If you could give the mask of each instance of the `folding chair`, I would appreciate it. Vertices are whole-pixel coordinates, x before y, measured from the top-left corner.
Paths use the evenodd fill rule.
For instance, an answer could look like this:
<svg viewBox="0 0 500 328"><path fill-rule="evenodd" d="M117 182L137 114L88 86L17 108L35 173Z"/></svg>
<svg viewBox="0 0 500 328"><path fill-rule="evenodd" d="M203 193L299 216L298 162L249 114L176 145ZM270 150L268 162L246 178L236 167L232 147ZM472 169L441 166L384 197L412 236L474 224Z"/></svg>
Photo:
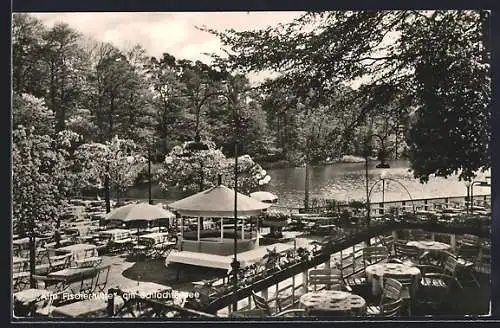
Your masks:
<svg viewBox="0 0 500 328"><path fill-rule="evenodd" d="M289 316L296 317L302 317L307 316L307 312L303 309L290 309L278 312L273 314L269 305L266 299L260 296L254 291L252 289L252 298L256 306L256 310L239 311L235 311L230 314L230 317L234 318L241 317L285 317Z"/></svg>
<svg viewBox="0 0 500 328"><path fill-rule="evenodd" d="M422 253L418 248L413 246L409 246L403 241L397 241L394 243L395 255L396 257L402 260L408 260L415 263L419 263L421 258Z"/></svg>
<svg viewBox="0 0 500 328"><path fill-rule="evenodd" d="M413 275L397 275L385 274L385 277L389 279L391 278L401 283L402 287L400 296L406 306L408 311L408 315L411 316L411 308L415 291L417 286L416 279L417 276Z"/></svg>
<svg viewBox="0 0 500 328"><path fill-rule="evenodd" d="M443 269L434 265L417 265L421 273L421 278L419 287L416 291L413 298L415 304L432 306L430 307L435 310L441 305L447 304L444 301L451 289L451 287L455 278L450 275L443 273Z"/></svg>
<svg viewBox="0 0 500 328"><path fill-rule="evenodd" d="M460 280L464 281L466 276L469 276L470 280L474 282L480 288L480 284L475 275L474 270L475 262L471 262L460 258L451 253L447 252L447 256L444 263L443 269L443 273L447 273L451 275L455 280L460 288L463 288L463 286L460 281Z"/></svg>
<svg viewBox="0 0 500 328"><path fill-rule="evenodd" d="M340 274L334 273L334 271L326 269L313 269L309 271L309 284L313 286L313 290L316 291L318 285L324 285L326 290L346 290L347 288L344 283Z"/></svg>
<svg viewBox="0 0 500 328"><path fill-rule="evenodd" d="M93 291L101 292L105 292L105 289L107 285L109 275L110 267L112 266L107 266L96 269L98 270L97 275L95 281L95 285Z"/></svg>
<svg viewBox="0 0 500 328"><path fill-rule="evenodd" d="M362 253L363 251L363 262L365 270L367 268L365 267L375 264L384 260L388 259L390 254L389 253L387 248L382 246L383 247L377 246L373 246L371 247L367 247L363 248Z"/></svg>

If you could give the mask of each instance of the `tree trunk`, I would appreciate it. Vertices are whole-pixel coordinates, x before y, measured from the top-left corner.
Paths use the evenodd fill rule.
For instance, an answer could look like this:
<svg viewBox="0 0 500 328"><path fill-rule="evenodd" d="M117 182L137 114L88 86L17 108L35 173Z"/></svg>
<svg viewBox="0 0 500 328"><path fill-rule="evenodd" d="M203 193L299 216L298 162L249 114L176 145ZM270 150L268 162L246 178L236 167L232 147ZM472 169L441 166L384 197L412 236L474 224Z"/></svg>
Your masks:
<svg viewBox="0 0 500 328"><path fill-rule="evenodd" d="M34 278L34 277L36 273L36 249L35 236L33 224L32 225L29 237L29 246L30 274L30 288L36 288L36 282Z"/></svg>
<svg viewBox="0 0 500 328"><path fill-rule="evenodd" d="M309 155L307 152L306 156L305 171L305 190L304 207L306 212L308 211L309 207L309 189L310 185L309 172Z"/></svg>
<svg viewBox="0 0 500 328"><path fill-rule="evenodd" d="M104 184L104 188L106 209L106 213L108 213L111 211L110 200L110 185L109 178L107 175L105 178Z"/></svg>
<svg viewBox="0 0 500 328"><path fill-rule="evenodd" d="M201 168L199 186L199 191L202 192L204 188L204 178L203 163L200 163ZM202 217L201 216L199 221L200 223L200 229L204 230L203 229L204 218Z"/></svg>

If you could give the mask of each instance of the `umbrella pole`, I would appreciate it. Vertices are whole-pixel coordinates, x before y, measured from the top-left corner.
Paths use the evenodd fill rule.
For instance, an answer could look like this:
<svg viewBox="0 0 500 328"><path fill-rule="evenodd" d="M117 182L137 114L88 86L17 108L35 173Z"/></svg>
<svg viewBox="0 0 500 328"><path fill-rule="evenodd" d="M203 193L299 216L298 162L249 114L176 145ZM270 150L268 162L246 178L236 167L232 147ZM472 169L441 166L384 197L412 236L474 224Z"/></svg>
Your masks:
<svg viewBox="0 0 500 328"><path fill-rule="evenodd" d="M260 246L260 232L259 221L259 217L257 217L256 226L256 238L257 236L256 245L259 246Z"/></svg>

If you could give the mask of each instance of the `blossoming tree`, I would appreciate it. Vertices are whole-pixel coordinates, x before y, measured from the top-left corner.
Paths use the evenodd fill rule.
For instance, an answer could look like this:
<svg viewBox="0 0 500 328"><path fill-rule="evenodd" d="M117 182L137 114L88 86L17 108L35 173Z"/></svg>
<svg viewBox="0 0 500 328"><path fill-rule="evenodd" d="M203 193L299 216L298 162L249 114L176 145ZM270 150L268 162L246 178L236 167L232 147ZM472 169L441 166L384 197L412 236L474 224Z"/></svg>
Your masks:
<svg viewBox="0 0 500 328"><path fill-rule="evenodd" d="M110 191L115 189L118 202L120 194L133 184L139 174L145 167L147 159L135 152L136 146L132 140L124 139L115 136L112 140L105 143L90 143L81 145L76 152L75 156L79 163L79 173L83 184L88 187L104 187L105 191L106 210L109 212L111 208L110 203Z"/></svg>
<svg viewBox="0 0 500 328"><path fill-rule="evenodd" d="M187 142L180 146L175 146L165 158L163 165L157 172L157 176L160 186L163 190L167 190L173 187L179 188L185 191L196 192L216 185L219 173L222 177L222 183L230 187L234 186L234 159L226 158L222 151L212 141L204 141L208 149L204 150L190 150L190 146L193 142ZM257 163L255 163L249 155L243 155L238 158L238 191L248 194L262 188L270 182L271 178L263 168Z"/></svg>

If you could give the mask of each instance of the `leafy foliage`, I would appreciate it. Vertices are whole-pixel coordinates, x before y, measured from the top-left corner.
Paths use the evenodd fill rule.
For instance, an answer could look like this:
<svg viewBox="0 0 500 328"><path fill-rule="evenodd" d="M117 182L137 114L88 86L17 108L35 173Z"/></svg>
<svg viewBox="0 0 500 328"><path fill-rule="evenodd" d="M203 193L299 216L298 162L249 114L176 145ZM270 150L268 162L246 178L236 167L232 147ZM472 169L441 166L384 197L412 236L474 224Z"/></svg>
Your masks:
<svg viewBox="0 0 500 328"><path fill-rule="evenodd" d="M360 127L366 126L365 130L373 130L376 126L388 138L388 132L398 136L400 124L405 124L410 133L406 136L414 176L426 182L430 174L445 176L459 171L461 178L470 179L476 170L489 167L488 144L491 134L488 128L490 92L489 82L488 11L451 11L358 11L314 12L306 13L289 24L253 31L236 31L231 29L221 32L205 28L209 32L219 37L227 52L227 58L213 57L220 62L228 62L231 67L249 72L268 70L279 72L279 77L265 82L263 86L273 91L283 87L294 97L301 98L310 93L314 93L312 108L321 108L316 104L331 105L337 117L345 117L340 128L331 132L330 137L338 136L338 142L328 141L341 152L349 148L352 137L358 133ZM357 89L345 89L345 85L360 84ZM344 106L353 102L358 104L353 107ZM407 119L416 111L412 121ZM429 145L430 139L438 141Z"/></svg>
<svg viewBox="0 0 500 328"><path fill-rule="evenodd" d="M161 187L166 191L171 185L186 191L196 192L216 185L220 174L223 184L230 187L234 186L234 159L226 158L220 148L216 148L215 142L207 141L202 142L208 146L208 150L199 150L195 151L189 150L188 146L194 142L187 142L182 146L176 146L172 150L166 157L162 168L158 170L157 177ZM264 169L252 160L250 156L245 155L238 158L238 191L246 194L261 189L270 181L270 177Z"/></svg>
<svg viewBox="0 0 500 328"><path fill-rule="evenodd" d="M25 234L33 228L35 232L43 232L50 229L53 224L57 222L62 209L66 204L66 200L72 195L76 181L68 169L71 164L69 153L72 144L79 138L70 132L62 132L54 139L50 136L37 134L34 127L26 128L20 125L13 133L13 146L12 155L13 179L12 187L14 191L12 197L12 203L14 227L20 234Z"/></svg>
<svg viewBox="0 0 500 328"><path fill-rule="evenodd" d="M104 184L105 178L109 179L111 188L119 192L124 191L134 183L140 171L143 170L146 164L146 159L134 152L136 148L136 144L131 140L114 137L111 141L104 143L90 143L81 145L75 152L75 157L78 164L80 180L85 187L100 187Z"/></svg>

